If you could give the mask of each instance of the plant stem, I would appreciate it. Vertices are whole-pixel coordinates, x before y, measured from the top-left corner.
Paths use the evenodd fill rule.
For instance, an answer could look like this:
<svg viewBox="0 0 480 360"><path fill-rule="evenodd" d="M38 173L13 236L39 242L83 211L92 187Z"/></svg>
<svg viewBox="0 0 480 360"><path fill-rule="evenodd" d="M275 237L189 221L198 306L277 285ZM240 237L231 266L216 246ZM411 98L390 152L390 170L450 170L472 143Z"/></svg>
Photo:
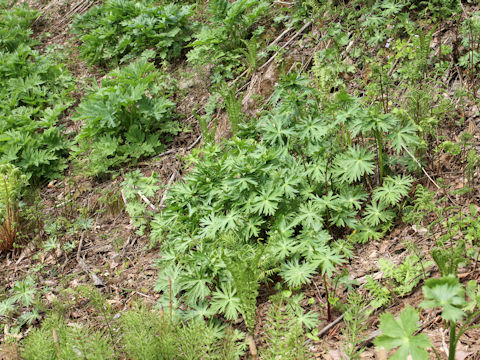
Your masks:
<svg viewBox="0 0 480 360"><path fill-rule="evenodd" d="M456 336L456 325L454 321L452 321L450 322L449 351L449 355L448 360L455 360L456 345L457 341Z"/></svg>
<svg viewBox="0 0 480 360"><path fill-rule="evenodd" d="M327 321L330 322L332 321L331 310L330 302L329 300L329 296L328 285L326 279L326 274L323 274L323 281L326 295L327 305Z"/></svg>
<svg viewBox="0 0 480 360"><path fill-rule="evenodd" d="M384 168L383 153L383 142L382 135L379 130L375 130L375 136L377 140L377 145L378 157L379 165L378 163L379 169L379 185L381 185L383 181Z"/></svg>

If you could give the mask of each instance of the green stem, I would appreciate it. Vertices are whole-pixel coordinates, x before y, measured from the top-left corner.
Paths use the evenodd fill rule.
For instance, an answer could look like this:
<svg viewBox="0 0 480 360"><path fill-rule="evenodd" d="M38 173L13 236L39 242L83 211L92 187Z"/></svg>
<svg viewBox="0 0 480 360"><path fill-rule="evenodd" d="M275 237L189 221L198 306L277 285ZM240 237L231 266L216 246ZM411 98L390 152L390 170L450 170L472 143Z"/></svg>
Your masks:
<svg viewBox="0 0 480 360"><path fill-rule="evenodd" d="M457 335L456 342L458 342L461 336L467 331L471 329L480 327L480 324L469 326L469 324L476 320L477 317L480 316L480 311L476 311L478 312L473 313L470 315L468 317L460 328Z"/></svg>
<svg viewBox="0 0 480 360"><path fill-rule="evenodd" d="M382 135L379 130L375 130L375 135L377 142L378 159L379 163L379 184L381 185L383 181L384 169L383 148L383 142Z"/></svg>
<svg viewBox="0 0 480 360"><path fill-rule="evenodd" d="M327 321L330 322L332 321L331 310L329 295L328 286L326 279L326 274L323 274L323 279L325 290L327 302Z"/></svg>
<svg viewBox="0 0 480 360"><path fill-rule="evenodd" d="M449 355L448 360L455 360L456 344L457 344L456 333L456 323L453 321L451 321L450 324L450 328L449 351Z"/></svg>

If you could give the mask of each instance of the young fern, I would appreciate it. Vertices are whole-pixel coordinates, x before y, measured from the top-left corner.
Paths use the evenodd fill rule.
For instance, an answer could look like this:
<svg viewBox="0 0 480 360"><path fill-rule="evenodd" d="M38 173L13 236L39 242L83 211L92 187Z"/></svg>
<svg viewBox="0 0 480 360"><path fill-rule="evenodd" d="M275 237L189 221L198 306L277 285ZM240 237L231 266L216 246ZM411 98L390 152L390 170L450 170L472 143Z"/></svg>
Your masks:
<svg viewBox="0 0 480 360"><path fill-rule="evenodd" d="M18 224L18 212L20 196L23 187L26 183L26 178L19 169L10 164L0 165L0 250L9 250L12 248L17 236Z"/></svg>

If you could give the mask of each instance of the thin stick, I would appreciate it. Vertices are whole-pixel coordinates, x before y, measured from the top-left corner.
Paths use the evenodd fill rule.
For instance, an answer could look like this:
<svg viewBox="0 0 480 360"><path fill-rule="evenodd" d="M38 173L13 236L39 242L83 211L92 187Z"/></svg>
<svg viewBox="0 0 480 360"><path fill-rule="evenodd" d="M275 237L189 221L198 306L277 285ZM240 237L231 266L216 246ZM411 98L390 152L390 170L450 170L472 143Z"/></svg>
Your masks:
<svg viewBox="0 0 480 360"><path fill-rule="evenodd" d="M159 210L150 202L150 201L139 189L137 193L141 198L142 200L156 212Z"/></svg>
<svg viewBox="0 0 480 360"><path fill-rule="evenodd" d="M187 151L189 151L195 147L199 142L202 138L202 135L203 134L199 135L195 141L187 148Z"/></svg>
<svg viewBox="0 0 480 360"><path fill-rule="evenodd" d="M161 209L164 207L164 202L165 202L168 190L168 188L174 180L176 176L176 172L173 172L167 184L167 186L165 190L161 200L159 204L158 208Z"/></svg>
<svg viewBox="0 0 480 360"><path fill-rule="evenodd" d="M332 322L330 323L321 330L319 332L317 336L320 337L322 336L343 320L345 314L342 314Z"/></svg>
<svg viewBox="0 0 480 360"><path fill-rule="evenodd" d="M267 49L272 46L274 45L289 32L294 28L290 27L284 31L272 42L265 48ZM229 84L232 85L233 85L240 79L245 75L248 73L248 69L246 69ZM241 91L243 87L236 91L237 93Z"/></svg>
<svg viewBox="0 0 480 360"><path fill-rule="evenodd" d="M403 145L402 146L402 147L407 153L417 164L422 170L428 179L434 184L436 188L440 190L441 189L439 185L431 177L420 163L410 151Z"/></svg>
<svg viewBox="0 0 480 360"><path fill-rule="evenodd" d="M439 190L441 189L440 187L427 172L424 168L411 152L403 145L402 146L402 147L407 153L417 164L422 170L423 172L432 184ZM449 195L445 192L446 197L455 205L458 205Z"/></svg>

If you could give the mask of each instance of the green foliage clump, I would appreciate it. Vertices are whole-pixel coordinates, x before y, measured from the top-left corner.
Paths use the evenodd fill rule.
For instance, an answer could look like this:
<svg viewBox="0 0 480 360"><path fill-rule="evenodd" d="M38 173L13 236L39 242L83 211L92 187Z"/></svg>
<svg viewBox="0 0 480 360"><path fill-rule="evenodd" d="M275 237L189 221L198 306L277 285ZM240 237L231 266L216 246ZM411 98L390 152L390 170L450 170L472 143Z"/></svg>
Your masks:
<svg viewBox="0 0 480 360"><path fill-rule="evenodd" d="M434 263L430 261L423 262L415 255L411 255L406 257L404 261L397 266L389 260L382 258L379 261L380 268L386 278L392 279L394 292L401 296L409 294L417 285L421 281L423 277L428 276L429 273L424 270Z"/></svg>
<svg viewBox="0 0 480 360"><path fill-rule="evenodd" d="M287 291L282 291L271 297L272 303L267 313L263 330L265 334L266 342L265 347L261 348L259 352L261 360L274 360L280 358L284 359L301 360L313 359L312 355L304 342L307 340L304 327L310 329L318 325L318 318L310 312L306 314L298 302L302 300L302 295L290 297L291 293Z"/></svg>
<svg viewBox="0 0 480 360"><path fill-rule="evenodd" d="M79 324L67 324L64 319L57 315L51 315L43 321L41 328L32 330L23 342L22 358L26 360L76 359L101 360L114 358L112 345L102 333L98 333Z"/></svg>
<svg viewBox="0 0 480 360"><path fill-rule="evenodd" d="M384 286L383 286L378 282L374 280L371 276L367 276L366 279L365 288L367 289L370 296L370 305L375 309L376 309L389 304L391 301L391 294L389 290Z"/></svg>
<svg viewBox="0 0 480 360"><path fill-rule="evenodd" d="M36 40L32 39L31 36L33 32L30 26L35 19L40 15L38 11L29 8L25 3L11 8L8 7L8 2L4 3L0 1L0 17L2 21L0 24L0 51L14 52L20 45L32 45L36 43Z"/></svg>
<svg viewBox="0 0 480 360"><path fill-rule="evenodd" d="M154 155L163 149L163 144L169 140L172 134L177 134L179 130L178 123L174 121L174 103L168 99L168 95L162 81L164 77L145 57L141 58L125 67L111 71L101 83L101 87L95 84L87 96L81 102L74 117L75 120L85 122L77 138L79 145L75 155L85 155L81 160L89 173L99 175L116 166L142 157Z"/></svg>
<svg viewBox="0 0 480 360"><path fill-rule="evenodd" d="M7 204L18 202L20 194L25 182L25 177L18 168L10 164L1 164L0 167L0 220L2 219L2 215L5 211L5 210L9 205Z"/></svg>
<svg viewBox="0 0 480 360"><path fill-rule="evenodd" d="M109 0L104 3L93 8L84 14L77 17L73 24L73 31L82 43L79 48L82 56L92 63L99 64L116 64L130 61L146 50L154 50L158 59L171 59L179 56L185 43L190 39L189 17L193 14L193 6L181 6L176 4L156 5L154 0L135 1L131 0Z"/></svg>
<svg viewBox="0 0 480 360"><path fill-rule="evenodd" d="M254 25L266 15L269 7L269 1L264 0L260 1L254 0L237 0L232 2L228 0L216 0L209 2L208 12L209 12L211 23L206 24L197 31L194 35L195 40L189 45L193 48L187 55L189 62L195 65L200 65L211 64L215 65L213 71L214 78L219 79L226 77L232 77L235 69L240 65L246 49L249 42L244 42L264 30L260 27L254 30ZM250 45L250 53L254 52L252 47L253 41ZM254 59L250 59L252 63Z"/></svg>
<svg viewBox="0 0 480 360"><path fill-rule="evenodd" d="M39 312L40 302L37 290L37 284L32 276L29 276L24 279L16 281L14 285L9 291L9 295L5 294L0 294L0 316L9 319L10 323L16 324L10 329L10 333L14 334L18 333L25 324L30 325L40 317ZM5 321L2 325L7 325Z"/></svg>
<svg viewBox="0 0 480 360"><path fill-rule="evenodd" d="M346 97L329 104L321 112L313 90L304 78L293 76L284 80L272 98L274 109L258 120L256 130L260 141L253 137L246 139L235 137L221 146L209 144L189 158L196 165L183 180L169 190L166 210L156 215L152 224L152 239L162 244L161 274L156 289L169 295L170 283L174 299L180 300L194 312L203 314L222 313L228 319L235 319L242 312L240 288L235 280L238 269L230 265L239 261L256 265L257 272L248 281L258 282L269 278L275 273L280 274L289 287L296 288L308 282L319 269L324 276L331 276L337 265L344 262L345 255L340 247L331 246L336 234L349 234L358 239L368 239L388 228L393 220L402 198L407 195L412 179L408 176L385 176L383 184L370 193L373 197L370 205L363 211L369 197L368 184L372 183L378 165L378 156L370 149L388 142L402 155L402 144L411 144L411 140L400 133L402 127L399 120L365 110L352 98ZM361 143L354 138L362 133L364 140L372 137L372 128L375 135L382 136L382 142ZM211 295L210 306L206 303ZM415 141L415 132L411 136Z"/></svg>
<svg viewBox="0 0 480 360"><path fill-rule="evenodd" d="M129 358L136 360L144 359L155 360L194 360L209 359L213 360L238 359L244 354L245 346L244 336L241 332L228 328L224 329L208 324L202 320L195 320L184 323L163 313L155 312L143 309L129 311L122 316L122 340L123 348Z"/></svg>
<svg viewBox="0 0 480 360"><path fill-rule="evenodd" d="M74 83L73 79L64 65L57 60L53 53L40 54L31 47L37 43L31 39L31 24L38 14L23 5L12 10L0 10L0 63L0 81L2 85L0 89L0 139L0 163L10 163L20 168L31 182L37 182L58 177L66 166L65 158L69 144L58 125L59 118L70 104L70 96Z"/></svg>

